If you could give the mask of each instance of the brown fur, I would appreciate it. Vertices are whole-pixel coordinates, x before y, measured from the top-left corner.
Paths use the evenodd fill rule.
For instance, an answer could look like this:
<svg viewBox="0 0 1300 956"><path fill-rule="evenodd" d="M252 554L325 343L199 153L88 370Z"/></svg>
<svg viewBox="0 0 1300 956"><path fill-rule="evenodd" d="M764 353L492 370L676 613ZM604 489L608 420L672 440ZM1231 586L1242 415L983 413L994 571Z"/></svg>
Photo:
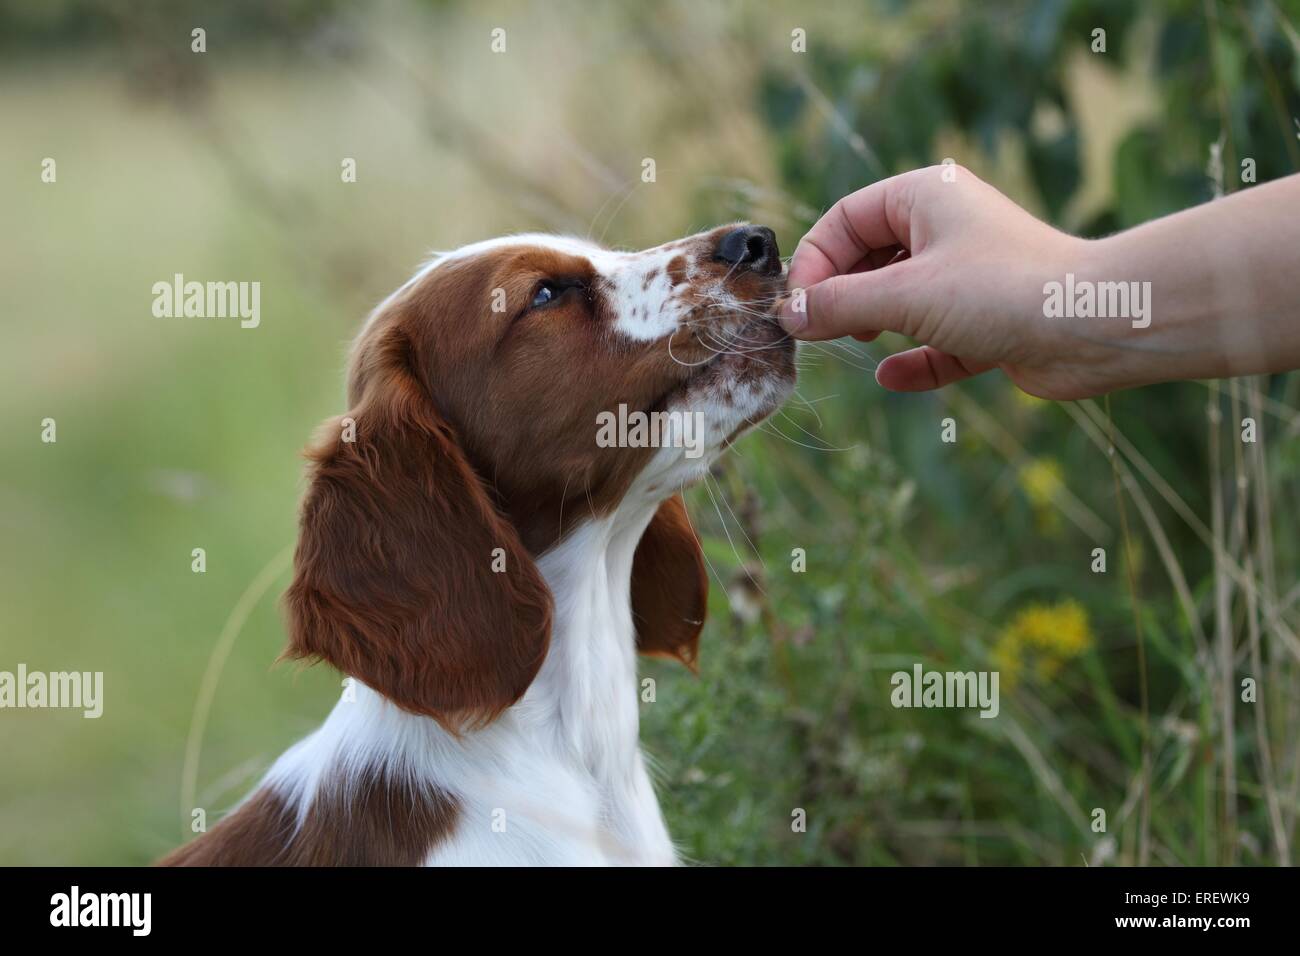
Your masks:
<svg viewBox="0 0 1300 956"><path fill-rule="evenodd" d="M293 581L285 598L289 627L288 657L325 660L411 712L433 717L452 729L486 723L523 695L543 662L550 636L551 595L513 527L502 518L461 453L458 442L413 378L409 343L401 329L388 328L374 347L379 354L350 416L356 423L355 442L343 442L341 424L330 425L310 453L314 465L310 489L303 504ZM504 561L504 571L494 571L494 560Z"/></svg>
<svg viewBox="0 0 1300 956"><path fill-rule="evenodd" d="M285 598L289 635L285 657L327 661L411 712L429 716L457 733L487 723L522 696L546 657L553 600L533 560L585 517L606 514L615 507L653 450L597 448L594 440L597 412L623 404L651 412L690 375L690 364L714 354L691 327L684 328L667 343L619 343L609 333L613 315L598 277L584 258L522 246L444 264L397 296L369 325L356 344L349 374L349 413L327 422L308 451L310 486L302 505L294 578ZM410 790L373 772L348 781L330 769L300 828L284 799L263 788L208 833L164 858L164 865L325 865L417 863L454 826L457 810L450 795ZM679 495L661 505L635 552L631 595L638 650L695 665L708 590L702 555ZM542 279L578 284L542 311L527 308ZM675 282L686 282L684 255L668 265ZM491 311L494 289L504 289L507 310ZM343 440L348 418L355 426L355 441ZM711 247L720 231L695 241Z"/></svg>
<svg viewBox="0 0 1300 956"><path fill-rule="evenodd" d="M632 608L638 651L649 655L673 657L695 671L698 655L698 642L707 612L708 579L701 549L680 494L662 503L641 539L635 552L632 579Z"/></svg>
<svg viewBox="0 0 1300 956"><path fill-rule="evenodd" d="M158 863L164 866L417 866L433 846L452 830L458 811L450 796L437 792L414 792L410 787L370 773L346 787L329 784L318 793L299 827L294 814L280 797L266 789L260 789L208 833L174 851Z"/></svg>

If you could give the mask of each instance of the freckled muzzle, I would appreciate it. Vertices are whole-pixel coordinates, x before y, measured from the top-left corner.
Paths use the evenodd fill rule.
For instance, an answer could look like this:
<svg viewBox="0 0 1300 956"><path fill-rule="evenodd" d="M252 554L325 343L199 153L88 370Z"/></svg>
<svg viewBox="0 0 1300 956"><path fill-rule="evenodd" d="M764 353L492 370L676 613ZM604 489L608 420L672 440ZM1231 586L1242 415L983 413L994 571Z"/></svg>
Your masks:
<svg viewBox="0 0 1300 956"><path fill-rule="evenodd" d="M778 245L773 230L762 225L745 224L718 229L705 235L698 268L693 291L697 306L683 323L705 349L715 353L720 350L742 356L752 350L771 351L789 339L774 320L776 305L785 292L786 283ZM788 342L788 351L793 354L794 342Z"/></svg>
<svg viewBox="0 0 1300 956"><path fill-rule="evenodd" d="M687 358L691 367L680 369L683 381L670 395L668 405L705 410L711 414L736 415L736 433L775 410L793 388L796 376L794 360L796 344L774 319L775 307L787 288L776 237L770 227L744 224L717 229L695 240L695 267L689 290L695 307L685 316L674 339L674 358Z"/></svg>

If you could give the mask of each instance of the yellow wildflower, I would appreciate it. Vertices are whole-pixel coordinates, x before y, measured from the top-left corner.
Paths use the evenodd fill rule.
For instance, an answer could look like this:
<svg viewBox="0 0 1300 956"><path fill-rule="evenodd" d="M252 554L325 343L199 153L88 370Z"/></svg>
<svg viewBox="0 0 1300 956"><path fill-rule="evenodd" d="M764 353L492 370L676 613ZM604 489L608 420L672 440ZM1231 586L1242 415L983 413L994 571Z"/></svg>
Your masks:
<svg viewBox="0 0 1300 956"><path fill-rule="evenodd" d="M1020 610L1000 634L991 652L991 658L1001 673L1003 681L1009 688L1019 680L1027 664L1031 664L1035 675L1041 681L1049 681L1058 674L1063 664L1092 647L1094 642L1086 610L1076 600L1068 599L1054 605L1032 604Z"/></svg>
<svg viewBox="0 0 1300 956"><path fill-rule="evenodd" d="M1031 503L1036 508L1053 508L1055 498L1064 484L1061 465L1051 458L1038 458L1021 467L1019 474L1020 483Z"/></svg>
<svg viewBox="0 0 1300 956"><path fill-rule="evenodd" d="M1038 527L1043 533L1054 534L1061 529L1060 515L1054 501L1064 485L1061 465L1053 459L1040 457L1021 467L1018 474L1019 482L1032 506Z"/></svg>

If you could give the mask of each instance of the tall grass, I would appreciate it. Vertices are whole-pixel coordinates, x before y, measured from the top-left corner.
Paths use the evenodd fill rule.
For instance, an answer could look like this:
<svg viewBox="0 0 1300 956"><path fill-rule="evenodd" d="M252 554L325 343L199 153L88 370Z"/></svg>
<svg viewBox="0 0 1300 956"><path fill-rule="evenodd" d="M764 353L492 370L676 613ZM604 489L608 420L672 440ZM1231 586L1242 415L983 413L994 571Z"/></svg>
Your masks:
<svg viewBox="0 0 1300 956"><path fill-rule="evenodd" d="M396 7L350 24L345 45L305 39L291 56L214 58L182 99L164 83L125 85L109 63L22 63L6 67L10 128L0 167L23 230L0 237L7 339L0 379L5 539L0 587L9 620L1 664L105 670L108 701L101 721L27 712L0 720L8 771L0 784L0 858L7 862L143 863L181 840L185 807L228 808L278 752L320 720L338 691L336 675L269 668L283 638L274 605L300 487L297 453L317 421L339 410L342 346L367 308L403 278L426 251L510 230L561 228L626 246L650 245L731 217L771 222L787 252L819 212L790 196L777 170L784 143L761 122L753 100L773 62L819 103L830 135L852 138L831 95L784 55L784 38L719 6L677 4L650 15L634 8L510 9L512 55L491 60L484 39L503 11L476 6ZM1030 401L992 375L927 396L885 395L870 376L879 356L903 343L888 336L872 346L834 342L804 349L798 398L742 444L689 499L714 583L698 678L647 661L658 691L641 716L672 832L699 863L1194 864L1291 862L1300 797L1300 561L1293 517L1300 506L1297 377L1170 385L1077 404ZM151 319L147 288L175 271L261 279L267 318L256 333ZM1019 669L992 721L967 711L894 709L889 675L919 662L929 670ZM883 43L908 44L914 14L849 20L842 10L773 9L851 47L873 29ZM1027 181L972 145L963 161L1027 205L1036 201ZM61 157L57 191L35 182L31 149ZM863 182L878 175L867 141L848 145ZM41 448L36 422L58 418L59 444ZM358 158L359 183L339 184L340 157ZM189 572L194 546L208 548L208 573ZM657 183L638 180L644 156L657 159ZM957 444L939 441L943 418L957 421ZM1255 418L1258 441L1241 442L1241 417ZM1256 681L1257 701L1242 701L1242 679ZM1107 553L1105 573L1090 570L1096 547Z"/></svg>

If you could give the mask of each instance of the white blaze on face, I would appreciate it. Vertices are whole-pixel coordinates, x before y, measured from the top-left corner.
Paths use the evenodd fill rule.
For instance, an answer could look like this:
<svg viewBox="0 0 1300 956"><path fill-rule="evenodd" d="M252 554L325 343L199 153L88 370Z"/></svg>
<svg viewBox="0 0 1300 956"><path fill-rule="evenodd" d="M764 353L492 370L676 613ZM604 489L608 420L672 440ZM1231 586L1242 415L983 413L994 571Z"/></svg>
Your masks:
<svg viewBox="0 0 1300 956"><path fill-rule="evenodd" d="M589 257L607 285L607 294L616 314L614 328L617 333L636 341L653 341L673 334L690 312L691 304L683 295L675 294L669 267L674 260L681 257L686 259L686 277L688 281L695 270L691 255L683 246L674 244L637 253L601 253Z"/></svg>
<svg viewBox="0 0 1300 956"><path fill-rule="evenodd" d="M542 234L520 234L474 243L449 253L439 254L406 285L414 283L442 264L494 250L516 246L540 247L587 259L602 279L601 290L615 315L613 330L633 341L653 341L671 335L690 312L693 304L687 297L675 294L668 266L676 258L685 257L687 281L695 274L695 263L686 241L679 241L640 252L623 252L605 249L582 238Z"/></svg>
<svg viewBox="0 0 1300 956"><path fill-rule="evenodd" d="M597 265L609 286L609 295L617 316L614 327L618 333L634 340L647 341L665 337L675 332L688 310L680 300L674 301L668 264L674 257L672 253L647 254L643 257L630 257L608 271Z"/></svg>
<svg viewBox="0 0 1300 956"><path fill-rule="evenodd" d="M518 234L474 243L451 252L438 254L405 285L393 294L393 298L443 264L512 246L543 248L587 259L600 278L597 290L613 314L612 332L636 343L666 340L707 303L716 314L730 308L740 312L742 306L721 275L701 285L698 235L639 252L611 251L582 238L544 234ZM741 428L772 412L793 390L793 379L777 375L748 376L741 382L733 373L745 360L724 362L715 374L701 374L671 399L665 410L691 416L698 426L690 438L659 449L638 481L639 487L697 481ZM685 454L687 447L698 450L691 457ZM760 356L747 361L766 361Z"/></svg>

